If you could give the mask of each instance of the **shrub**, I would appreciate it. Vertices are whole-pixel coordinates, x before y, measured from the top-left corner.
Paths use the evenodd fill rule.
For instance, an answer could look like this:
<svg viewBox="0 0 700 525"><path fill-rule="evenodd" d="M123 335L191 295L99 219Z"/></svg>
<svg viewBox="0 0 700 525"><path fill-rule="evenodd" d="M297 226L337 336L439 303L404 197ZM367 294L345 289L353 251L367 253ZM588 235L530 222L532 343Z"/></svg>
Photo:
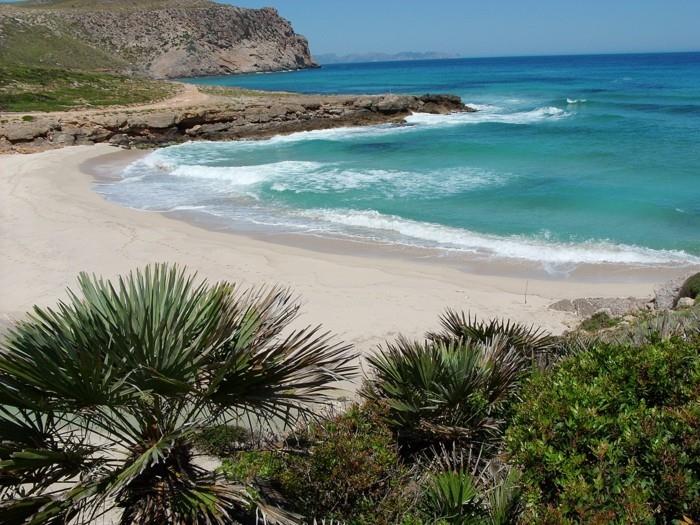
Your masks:
<svg viewBox="0 0 700 525"><path fill-rule="evenodd" d="M513 423L507 433L507 447L514 462L522 468L527 505L524 523L671 523L686 516L695 521L700 519L700 341L675 339L639 347L599 344L562 362L552 373L535 377L524 391L522 403L517 407Z"/></svg>
<svg viewBox="0 0 700 525"><path fill-rule="evenodd" d="M418 448L457 441L465 445L496 441L499 437L504 417L518 385L521 373L528 363L499 337L488 343L470 341L413 343L403 338L368 359L373 375L362 390L362 396L387 405L386 421L397 433L399 441L405 446Z"/></svg>
<svg viewBox="0 0 700 525"><path fill-rule="evenodd" d="M250 432L247 428L235 425L217 425L203 429L193 437L193 443L196 449L203 453L215 456L223 457L231 455L242 448L251 438Z"/></svg>
<svg viewBox="0 0 700 525"><path fill-rule="evenodd" d="M285 501L287 508L306 517L309 522L334 519L351 524L380 524L399 523L410 511L415 498L410 487L410 469L403 464L391 431L383 422L378 405L354 405L344 414L310 425L286 440L287 445L293 452L239 453L224 463L223 470L229 479L242 482L258 481L273 486Z"/></svg>
<svg viewBox="0 0 700 525"><path fill-rule="evenodd" d="M610 316L607 312L602 311L594 314L590 317L584 320L580 325L580 329L581 329L587 332L597 332L605 329L614 327L618 325L620 321L617 319Z"/></svg>
<svg viewBox="0 0 700 525"><path fill-rule="evenodd" d="M679 298L687 297L695 299L700 296L700 273L696 273L687 279L682 286L679 292Z"/></svg>

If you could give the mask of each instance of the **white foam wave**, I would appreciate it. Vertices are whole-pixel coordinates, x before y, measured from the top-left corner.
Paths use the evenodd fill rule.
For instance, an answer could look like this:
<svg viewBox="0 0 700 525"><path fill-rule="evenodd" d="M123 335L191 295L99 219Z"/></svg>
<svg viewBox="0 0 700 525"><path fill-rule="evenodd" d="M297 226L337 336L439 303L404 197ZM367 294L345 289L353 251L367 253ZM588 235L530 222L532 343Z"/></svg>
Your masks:
<svg viewBox="0 0 700 525"><path fill-rule="evenodd" d="M316 162L300 161L284 161L266 164L242 166L210 166L195 164L180 164L177 157L167 158L167 150L159 150L141 159L126 169L124 181L137 181L143 179L147 173L159 173L179 177L215 180L225 182L229 185L238 186L249 186L282 177L292 177L305 174L318 169L324 165Z"/></svg>
<svg viewBox="0 0 700 525"><path fill-rule="evenodd" d="M224 181L232 185L241 186L249 186L280 177L303 175L322 166L321 163L300 161L282 161L274 163L260 165L215 167L198 165L188 165L178 166L169 173L174 176L207 179L214 179Z"/></svg>
<svg viewBox="0 0 700 525"><path fill-rule="evenodd" d="M567 104L571 105L582 104L587 102L587 99L572 99L567 97L566 102L567 100Z"/></svg>
<svg viewBox="0 0 700 525"><path fill-rule="evenodd" d="M416 197L425 198L436 198L466 191L485 186L502 183L505 177L486 170L466 167L443 169L437 171L425 172L375 169L359 170L327 166L323 169L305 172L301 178L292 174L286 174L271 186L271 190L279 192L310 193L339 193L352 191L371 190L376 198Z"/></svg>
<svg viewBox="0 0 700 525"><path fill-rule="evenodd" d="M501 109L497 106L489 104L470 103L466 103L465 106L472 108L478 111L495 111L499 109Z"/></svg>
<svg viewBox="0 0 700 525"><path fill-rule="evenodd" d="M413 245L437 247L489 256L494 256L552 264L609 263L649 265L678 264L700 264L700 258L681 251L657 250L602 241L593 241L585 243L556 243L538 239L519 236L504 237L500 236L479 234L462 229L404 219L393 215L385 215L375 211L317 209L300 212L306 218L324 223L364 230L368 232L382 232L380 236L385 239L394 237L393 241Z"/></svg>
<svg viewBox="0 0 700 525"><path fill-rule="evenodd" d="M487 111L479 111L471 113L459 113L443 115L439 115L423 113L415 113L406 118L406 122L410 124L422 126L451 126L469 124L492 123L514 124L518 125L535 123L548 120L558 120L569 116L569 113L557 107L543 107L534 110L521 112L507 113L502 113Z"/></svg>

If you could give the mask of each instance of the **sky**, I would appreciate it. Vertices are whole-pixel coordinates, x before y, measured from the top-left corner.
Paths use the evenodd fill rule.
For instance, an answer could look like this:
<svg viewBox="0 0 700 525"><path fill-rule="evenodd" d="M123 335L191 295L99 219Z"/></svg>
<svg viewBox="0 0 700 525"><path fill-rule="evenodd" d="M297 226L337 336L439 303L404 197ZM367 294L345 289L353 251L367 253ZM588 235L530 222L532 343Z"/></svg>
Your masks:
<svg viewBox="0 0 700 525"><path fill-rule="evenodd" d="M309 39L312 53L319 54L331 53L344 54L376 52L429 51L452 53L467 57L632 52L700 51L700 0L396 0L218 0L244 7L276 7L283 16L291 21L296 31Z"/></svg>

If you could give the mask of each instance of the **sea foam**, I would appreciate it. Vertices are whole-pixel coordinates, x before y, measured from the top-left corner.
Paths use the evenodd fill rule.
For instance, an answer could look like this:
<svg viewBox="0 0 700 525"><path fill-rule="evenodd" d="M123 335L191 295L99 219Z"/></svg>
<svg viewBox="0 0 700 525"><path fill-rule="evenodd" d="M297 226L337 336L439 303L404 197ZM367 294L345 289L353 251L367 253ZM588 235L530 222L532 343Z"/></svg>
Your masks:
<svg viewBox="0 0 700 525"><path fill-rule="evenodd" d="M542 107L533 110L527 111L508 113L503 113L491 111L481 111L466 113L460 113L444 115L439 115L423 113L415 113L409 116L405 119L407 123L415 125L428 126L453 126L469 124L494 123L522 125L536 123L549 120L557 120L569 116L569 113L557 107Z"/></svg>
<svg viewBox="0 0 700 525"><path fill-rule="evenodd" d="M361 236L363 229L369 238L384 239L394 236L392 241L413 246L433 247L493 257L500 257L559 265L589 263L607 263L649 265L680 264L700 264L700 258L681 251L657 250L635 246L611 243L606 241L590 241L582 243L559 243L522 236L500 236L480 234L467 230L431 223L408 220L397 216L382 214L376 211L316 209L299 213L303 216L317 222L360 229L354 232Z"/></svg>

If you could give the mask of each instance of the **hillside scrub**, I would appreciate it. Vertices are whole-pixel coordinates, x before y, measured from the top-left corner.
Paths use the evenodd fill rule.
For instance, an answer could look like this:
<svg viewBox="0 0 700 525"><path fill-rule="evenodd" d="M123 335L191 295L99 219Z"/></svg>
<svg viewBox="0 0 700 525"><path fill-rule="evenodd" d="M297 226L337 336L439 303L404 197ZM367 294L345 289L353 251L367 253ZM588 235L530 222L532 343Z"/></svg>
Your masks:
<svg viewBox="0 0 700 525"><path fill-rule="evenodd" d="M121 106L146 103L172 96L176 91L175 85L164 82L128 77L105 73L98 73L39 67L15 66L0 65L0 110L18 112L41 111L60 111L100 107Z"/></svg>
<svg viewBox="0 0 700 525"><path fill-rule="evenodd" d="M685 516L700 520L700 337L687 340L676 337L671 340L642 346L599 344L563 362L553 372L540 374L526 388L507 434L507 446L513 462L522 470L527 503L525 523L674 523Z"/></svg>

